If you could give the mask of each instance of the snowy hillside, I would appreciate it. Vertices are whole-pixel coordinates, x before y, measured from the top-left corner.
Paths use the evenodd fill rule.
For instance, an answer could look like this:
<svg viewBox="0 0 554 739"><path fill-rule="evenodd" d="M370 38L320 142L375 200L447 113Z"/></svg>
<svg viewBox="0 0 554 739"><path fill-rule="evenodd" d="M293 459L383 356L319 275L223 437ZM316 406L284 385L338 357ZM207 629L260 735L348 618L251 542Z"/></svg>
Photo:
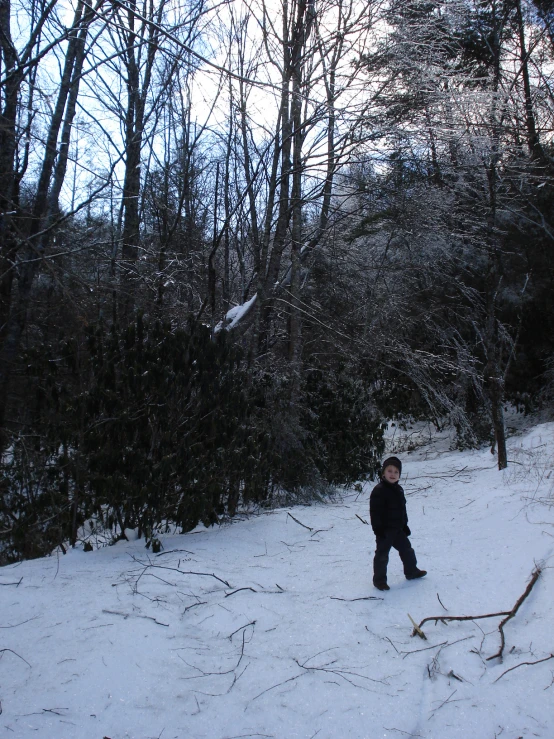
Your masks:
<svg viewBox="0 0 554 739"><path fill-rule="evenodd" d="M367 522L370 484L331 503L271 512L219 528L163 538L164 550L157 557L144 548L144 541L126 542L90 553L78 551L0 569L0 736L21 739L153 739L228 739L232 737L333 738L519 739L554 737L554 472L554 424L545 424L510 441L510 468L500 474L489 451L402 454L413 545L420 565L430 572L423 581L405 581L397 554L393 550L389 567L390 592L382 593L371 587L371 568L374 540ZM425 640L413 635L408 613L418 623L427 617L476 616L511 611L527 586L537 565L543 570L514 617L505 623L503 658L488 659L501 649L500 616L476 620L424 623Z"/></svg>

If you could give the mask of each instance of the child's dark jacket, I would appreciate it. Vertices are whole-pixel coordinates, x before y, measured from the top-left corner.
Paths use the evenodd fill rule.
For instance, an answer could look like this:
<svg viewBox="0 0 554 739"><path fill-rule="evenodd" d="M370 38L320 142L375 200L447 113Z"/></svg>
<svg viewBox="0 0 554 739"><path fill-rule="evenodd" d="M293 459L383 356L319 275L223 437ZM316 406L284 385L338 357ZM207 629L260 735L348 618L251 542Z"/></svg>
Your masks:
<svg viewBox="0 0 554 739"><path fill-rule="evenodd" d="M376 536L384 536L387 530L404 530L407 535L409 535L407 510L406 509L406 501L403 488L397 483L392 484L383 480L375 486L370 496L370 515L371 525Z"/></svg>

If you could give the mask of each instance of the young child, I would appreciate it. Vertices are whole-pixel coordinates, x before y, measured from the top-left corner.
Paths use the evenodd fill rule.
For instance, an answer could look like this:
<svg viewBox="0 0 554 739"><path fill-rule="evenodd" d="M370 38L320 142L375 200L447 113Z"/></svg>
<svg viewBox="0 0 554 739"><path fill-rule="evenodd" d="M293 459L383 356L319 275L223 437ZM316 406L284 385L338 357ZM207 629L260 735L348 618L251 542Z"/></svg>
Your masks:
<svg viewBox="0 0 554 739"><path fill-rule="evenodd" d="M411 533L409 528L404 491L399 484L402 468L402 463L397 457L391 456L383 462L381 480L374 488L370 496L370 515L371 525L376 536L376 549L374 559L374 568L373 583L376 588L383 591L390 589L387 583L387 568L390 550L393 546L398 552L402 561L406 578L410 580L424 577L428 572L418 569L416 556L408 537Z"/></svg>

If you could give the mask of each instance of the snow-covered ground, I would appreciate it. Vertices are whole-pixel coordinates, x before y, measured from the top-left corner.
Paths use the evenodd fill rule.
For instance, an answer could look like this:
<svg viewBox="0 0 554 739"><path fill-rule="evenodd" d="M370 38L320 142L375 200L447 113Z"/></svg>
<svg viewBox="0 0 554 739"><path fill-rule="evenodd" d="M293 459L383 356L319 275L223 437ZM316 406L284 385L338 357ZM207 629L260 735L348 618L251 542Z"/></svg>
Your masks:
<svg viewBox="0 0 554 739"><path fill-rule="evenodd" d="M412 538L420 566L430 572L424 580L406 582L394 550L389 564L389 593L376 592L370 581L374 541L368 521L369 484L330 503L270 512L218 528L164 538L161 555L152 555L139 540L87 553L80 551L0 568L0 737L57 739L161 739L254 737L351 738L505 739L554 738L554 658L554 556L554 424L544 424L510 440L510 469L499 473L489 451L456 453L423 447L402 455ZM424 623L425 640L413 636L409 613L417 623L430 616L473 616L510 611L523 593L537 564L542 572L515 616L506 623L503 658L486 659L500 651L500 616L478 620Z"/></svg>

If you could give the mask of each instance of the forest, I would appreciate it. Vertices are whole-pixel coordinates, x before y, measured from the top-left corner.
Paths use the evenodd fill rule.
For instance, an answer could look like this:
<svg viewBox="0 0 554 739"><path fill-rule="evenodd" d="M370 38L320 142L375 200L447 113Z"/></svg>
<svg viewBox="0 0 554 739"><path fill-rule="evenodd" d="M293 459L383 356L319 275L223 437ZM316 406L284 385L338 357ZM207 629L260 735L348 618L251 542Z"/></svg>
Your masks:
<svg viewBox="0 0 554 739"><path fill-rule="evenodd" d="M421 421L454 429L459 450L490 443L500 469L507 467L505 408L528 414L554 406L554 2L548 0L77 0L0 0L0 565L73 545L96 527L112 533L114 540L135 528L153 547L161 530L185 531L231 518L240 510L325 497L337 486L374 478L384 449L385 424Z"/></svg>

